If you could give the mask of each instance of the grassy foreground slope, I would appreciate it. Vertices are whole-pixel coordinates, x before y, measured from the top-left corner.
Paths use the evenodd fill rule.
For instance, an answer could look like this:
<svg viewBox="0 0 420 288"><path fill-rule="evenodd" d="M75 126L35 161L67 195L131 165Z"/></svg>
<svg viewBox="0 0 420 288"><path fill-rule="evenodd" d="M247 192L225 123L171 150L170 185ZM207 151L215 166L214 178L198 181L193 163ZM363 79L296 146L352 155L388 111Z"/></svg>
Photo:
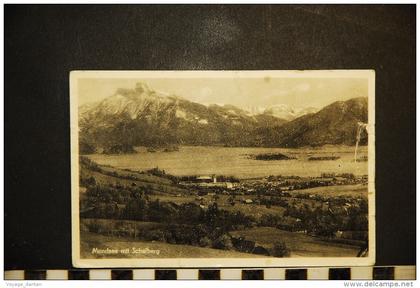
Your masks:
<svg viewBox="0 0 420 288"><path fill-rule="evenodd" d="M150 174L145 173L141 173L134 171L128 171L111 167L103 166L102 165L98 166L105 172L94 171L88 168L81 164L80 169L80 177L83 178L95 177L96 183L104 185L113 185L118 183L124 186L130 186L135 185L136 187L140 187L144 188L148 187L155 193L164 193L169 195L173 194L184 193L188 192L186 190L175 185L168 179ZM133 177L133 179L129 179L129 176ZM117 173L113 176L112 173ZM110 174L103 174L108 173Z"/></svg>
<svg viewBox="0 0 420 288"><path fill-rule="evenodd" d="M187 245L170 244L161 242L153 241L152 242L132 240L123 238L104 236L98 234L87 232L81 232L81 257L86 259L107 258L190 258L268 258L265 256L238 252L234 251L205 248ZM121 249L131 248L142 249L160 250L159 255L153 254L119 254L115 255L109 254L100 255L91 253L93 248L104 249L108 248L113 249Z"/></svg>
<svg viewBox="0 0 420 288"><path fill-rule="evenodd" d="M354 197L367 198L368 193L368 189L367 185L363 184L355 184L353 185L347 185L325 186L312 188L290 191L288 192L293 195L300 194L312 194L327 197L335 197L339 196L350 197Z"/></svg>
<svg viewBox="0 0 420 288"><path fill-rule="evenodd" d="M358 246L353 246L341 244L326 242L314 237L304 234L285 231L270 227L257 227L255 228L238 231L232 231L231 234L236 237L241 236L248 240L255 241L260 245L271 246L280 239L285 242L286 246L291 250L291 257L356 257L359 250Z"/></svg>

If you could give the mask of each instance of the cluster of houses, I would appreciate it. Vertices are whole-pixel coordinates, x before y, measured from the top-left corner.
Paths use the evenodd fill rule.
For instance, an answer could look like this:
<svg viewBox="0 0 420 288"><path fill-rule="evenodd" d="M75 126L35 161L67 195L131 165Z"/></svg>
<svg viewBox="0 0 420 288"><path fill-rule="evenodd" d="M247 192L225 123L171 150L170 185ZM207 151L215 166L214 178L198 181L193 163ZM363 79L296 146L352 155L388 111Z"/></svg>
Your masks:
<svg viewBox="0 0 420 288"><path fill-rule="evenodd" d="M265 179L249 181L245 181L238 183L234 188L234 190L241 191L245 194L253 194L257 189L261 189L262 186L266 194L274 193L276 196L278 192L286 193L289 191L304 189L309 188L327 186L343 185L362 184L367 184L367 176L349 177L341 176L337 176L323 177L327 175L323 175L322 177L318 177L298 178L299 179L284 177L266 177Z"/></svg>
<svg viewBox="0 0 420 288"><path fill-rule="evenodd" d="M180 185L192 187L205 187L209 188L214 187L218 187L222 188L231 189L237 186L238 183L236 183L224 181L219 182L217 179L216 175L212 175L210 176L198 176L194 179L189 181L183 181L179 182Z"/></svg>
<svg viewBox="0 0 420 288"><path fill-rule="evenodd" d="M198 176L187 181L182 181L178 184L185 186L198 189L196 200L204 208L208 202L216 201L219 194L220 195L243 196L229 201L234 202L239 202L243 204L260 204L258 199L251 199L245 195L254 195L259 191L264 190L264 195L267 196L271 195L276 196L291 197L289 191L313 187L336 185L344 185L352 183L360 183L367 182L367 178L342 175L334 175L324 174L320 177L297 178L277 177L270 176L262 179L255 179L251 181L247 180L239 182L218 181L217 175L203 176ZM314 194L294 195L294 197L311 199L316 200L327 201L325 198ZM345 203L341 208L346 210L354 205L354 203Z"/></svg>
<svg viewBox="0 0 420 288"><path fill-rule="evenodd" d="M261 188L263 185L267 192L279 192L316 187L338 185L346 185L363 183L367 183L367 176L360 176L356 177L351 174L352 178L346 175L336 175L324 174L320 177L299 178L297 179L286 177L274 177L270 176L259 180L236 182L222 181L218 181L216 175L206 176L198 176L192 180L179 182L180 185L191 187L216 188L215 187L239 191L239 194L253 194L256 188Z"/></svg>

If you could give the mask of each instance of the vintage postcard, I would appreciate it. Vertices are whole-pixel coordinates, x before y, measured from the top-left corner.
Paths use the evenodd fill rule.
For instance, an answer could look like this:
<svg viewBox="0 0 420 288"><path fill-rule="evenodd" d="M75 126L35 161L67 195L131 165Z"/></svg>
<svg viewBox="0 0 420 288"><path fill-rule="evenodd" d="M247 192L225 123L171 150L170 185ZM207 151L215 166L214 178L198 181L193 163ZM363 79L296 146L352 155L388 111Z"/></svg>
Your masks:
<svg viewBox="0 0 420 288"><path fill-rule="evenodd" d="M322 71L74 71L70 73L72 204L72 252L74 267L264 267L297 266L340 266L373 265L375 260L375 73L371 70L326 70Z"/></svg>

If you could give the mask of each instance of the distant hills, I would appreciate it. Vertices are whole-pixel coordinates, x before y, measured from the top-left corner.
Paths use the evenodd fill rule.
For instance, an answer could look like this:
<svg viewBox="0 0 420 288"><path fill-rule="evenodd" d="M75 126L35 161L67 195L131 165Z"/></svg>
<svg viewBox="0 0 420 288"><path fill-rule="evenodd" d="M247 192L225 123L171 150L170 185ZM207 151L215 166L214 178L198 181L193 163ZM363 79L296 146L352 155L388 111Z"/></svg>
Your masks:
<svg viewBox="0 0 420 288"><path fill-rule="evenodd" d="M316 146L327 144L343 144L354 145L358 121L367 122L367 98L356 98L343 102L336 102L327 106L316 113L312 113L313 109L296 111L287 119L282 119L278 114L291 115L285 107L265 111L260 114L255 115L231 105L213 105L207 106L187 100L177 96L155 91L143 83L138 83L134 89L119 89L112 95L97 103L82 105L79 109L79 123L80 153L92 153L99 149L116 153L127 153L133 151L132 146L164 147L170 145L209 145L242 146L298 147L307 145ZM302 113L303 116L297 117L296 113ZM367 141L362 137L362 144Z"/></svg>
<svg viewBox="0 0 420 288"><path fill-rule="evenodd" d="M279 127L264 129L257 129L257 135L262 146L294 147L311 146L321 146L327 144L335 144L354 145L356 137L358 122L368 123L368 99L363 97L350 99L346 101L337 101L325 107L318 112L307 114L284 124ZM361 134L361 145L367 144L367 135L365 132Z"/></svg>

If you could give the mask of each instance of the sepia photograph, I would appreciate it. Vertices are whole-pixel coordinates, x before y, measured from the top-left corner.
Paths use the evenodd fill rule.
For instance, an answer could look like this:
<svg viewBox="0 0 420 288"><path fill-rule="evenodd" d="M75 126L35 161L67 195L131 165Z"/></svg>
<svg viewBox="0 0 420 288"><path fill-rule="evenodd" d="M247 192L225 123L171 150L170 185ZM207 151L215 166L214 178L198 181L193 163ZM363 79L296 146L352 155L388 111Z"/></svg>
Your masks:
<svg viewBox="0 0 420 288"><path fill-rule="evenodd" d="M375 74L373 70L266 71L72 71L70 75L72 201L72 253L74 267L243 267L373 265L375 259Z"/></svg>

